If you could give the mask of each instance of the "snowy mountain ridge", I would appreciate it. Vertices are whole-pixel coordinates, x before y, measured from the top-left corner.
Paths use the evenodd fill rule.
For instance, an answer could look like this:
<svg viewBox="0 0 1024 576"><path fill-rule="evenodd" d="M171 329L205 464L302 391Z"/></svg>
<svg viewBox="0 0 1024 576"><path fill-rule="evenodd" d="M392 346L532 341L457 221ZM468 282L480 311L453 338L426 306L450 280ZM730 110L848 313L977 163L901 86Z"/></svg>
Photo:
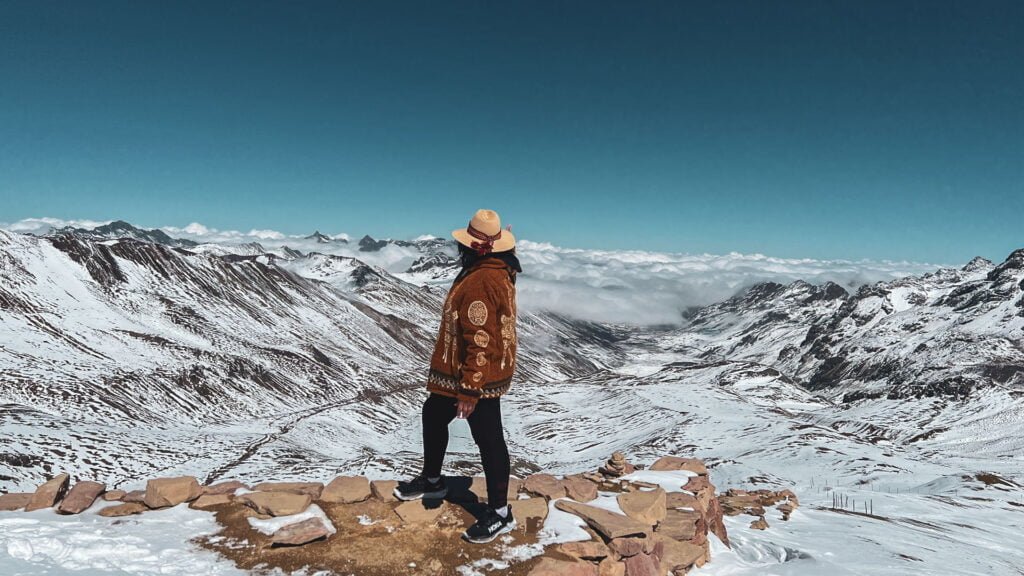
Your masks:
<svg viewBox="0 0 1024 576"><path fill-rule="evenodd" d="M949 268L862 286L852 292L837 283L763 282L717 303L691 309L676 325L643 326L589 322L530 306L520 317L521 368L503 405L514 473L570 471L618 449L640 462L668 453L697 455L709 463L720 485L795 487L798 494L814 494L825 482L859 498L868 496L892 521L863 532L845 520L807 508L806 518L765 536L737 532L737 565L755 572L801 549L817 570L847 569L869 550L885 551L871 573L902 573L910 555L938 573L1003 573L1020 558L1010 553L976 554L978 546L1006 549L1014 527L1021 528L1024 439L1024 250L997 264L977 259L960 269ZM210 243L187 247L135 234L120 238L93 231L60 230L41 237L0 231L0 431L8 441L0 450L0 490L26 489L58 470L118 487L136 478L188 473L209 481L230 477L247 480L326 479L340 471L384 478L415 470L419 459L419 405L423 396L423 372L444 290L455 270L450 244L434 239L384 246L359 257L274 244ZM478 472L469 431L454 425L448 471ZM854 530L865 545L836 552L825 538ZM943 534L955 524L974 526L977 538L952 544ZM930 528L911 521L927 516Z"/></svg>

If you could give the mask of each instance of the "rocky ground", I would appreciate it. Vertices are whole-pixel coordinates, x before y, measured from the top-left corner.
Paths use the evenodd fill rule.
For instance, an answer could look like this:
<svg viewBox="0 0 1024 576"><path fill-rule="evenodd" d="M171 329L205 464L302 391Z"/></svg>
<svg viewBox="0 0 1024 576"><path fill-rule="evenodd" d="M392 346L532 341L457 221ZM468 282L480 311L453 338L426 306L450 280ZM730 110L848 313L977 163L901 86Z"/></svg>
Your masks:
<svg viewBox="0 0 1024 576"><path fill-rule="evenodd" d="M460 537L487 501L483 477L448 477L449 493L444 500L399 501L392 495L396 480L370 480L360 476L340 476L328 482L270 482L247 486L235 480L206 485L189 476L149 479L143 491L106 490L102 483L82 480L72 485L68 474L59 474L32 492L0 495L0 511L53 509L62 514L96 514L120 523L125 516L156 513L179 505L211 512L221 529L218 533L194 538L194 544L230 559L238 568L255 573L309 571L367 576L402 574L471 575L496 570L508 575L551 576L564 574L637 576L681 574L710 561L709 533L729 545L723 515L751 514L766 528L765 507L775 505L786 521L799 502L792 492L730 490L717 496L703 461L666 455L646 469L631 464L618 451L595 470L560 476L540 473L510 482L509 497L518 528L488 544L471 544Z"/></svg>

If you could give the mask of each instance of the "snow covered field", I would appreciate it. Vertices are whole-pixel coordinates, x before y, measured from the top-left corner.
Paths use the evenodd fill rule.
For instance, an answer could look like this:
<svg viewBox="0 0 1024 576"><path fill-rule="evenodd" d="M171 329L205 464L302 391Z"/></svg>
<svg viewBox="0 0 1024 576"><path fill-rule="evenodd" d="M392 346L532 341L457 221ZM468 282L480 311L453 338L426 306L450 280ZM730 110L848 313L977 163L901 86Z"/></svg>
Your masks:
<svg viewBox="0 0 1024 576"><path fill-rule="evenodd" d="M524 390L510 398L507 427L513 450L551 469L593 466L614 449L625 448L633 461L646 461L665 451L692 452L715 465L710 476L719 488L764 486L793 487L802 504L787 523L770 510L768 531L749 529L750 516L727 517L733 550L715 544L713 561L696 573L713 575L924 574L1018 574L1024 558L1019 542L1024 530L1024 500L1019 486L987 485L976 477L984 470L1018 483L1021 477L1019 460L1007 457L1007 445L989 453L976 449L979 444L998 445L999 438L1020 436L1019 405L996 393L987 402L993 409L985 419L1001 421L998 427L951 423L953 431L916 444L871 441L842 430L850 418L866 418L870 415L838 415L793 387L759 377L738 380L730 389L714 384L723 374L707 374L681 378L670 367L641 377L613 376L610 382L572 382L557 390ZM93 515L94 510L69 518L48 511L0 514L0 573L30 575L85 569L88 573L233 574L235 569L187 543L190 538L215 530L208 514L180 507L119 521ZM391 436L350 437L351 444L338 451L416 450L415 413ZM462 421L454 423L450 460L472 460L475 450ZM856 501L858 508L870 500L875 518L829 510L832 490ZM272 463L263 459L239 476L251 479ZM286 443L304 443L312 431L293 430ZM327 478L331 452L324 452L324 471L307 479ZM202 462L174 467L173 473L198 471ZM910 433L897 418L890 422L892 434ZM949 407L951 413L971 414L972 403ZM651 372L637 365L622 372ZM373 472L370 465L346 472ZM601 417L615 407L617 416Z"/></svg>

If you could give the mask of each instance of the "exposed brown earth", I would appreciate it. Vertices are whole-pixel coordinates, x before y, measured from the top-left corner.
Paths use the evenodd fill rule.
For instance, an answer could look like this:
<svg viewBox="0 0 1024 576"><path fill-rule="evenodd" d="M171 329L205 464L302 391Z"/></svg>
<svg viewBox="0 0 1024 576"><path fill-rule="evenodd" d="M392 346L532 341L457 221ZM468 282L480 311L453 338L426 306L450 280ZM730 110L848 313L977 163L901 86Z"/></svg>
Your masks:
<svg viewBox="0 0 1024 576"><path fill-rule="evenodd" d="M395 504L371 499L352 504L318 503L337 529L337 533L324 540L298 547L272 546L272 537L255 531L248 523L248 518L257 515L250 508L239 504L220 505L210 509L224 529L218 536L225 539L206 537L195 540L201 547L215 551L233 561L240 568L248 570L261 565L282 568L286 573L308 566L315 570L329 570L342 574L354 573L363 576L393 576L397 574L424 574L434 576L453 574L455 567L484 559L500 559L504 547L534 543L537 535L520 528L508 534L510 542L504 543L501 537L488 544L478 545L462 541L461 532L476 520L463 506L444 501L436 522L429 524L404 524L394 511ZM511 576L526 576L540 557L512 566L502 573ZM362 514L375 524L363 525L358 521Z"/></svg>

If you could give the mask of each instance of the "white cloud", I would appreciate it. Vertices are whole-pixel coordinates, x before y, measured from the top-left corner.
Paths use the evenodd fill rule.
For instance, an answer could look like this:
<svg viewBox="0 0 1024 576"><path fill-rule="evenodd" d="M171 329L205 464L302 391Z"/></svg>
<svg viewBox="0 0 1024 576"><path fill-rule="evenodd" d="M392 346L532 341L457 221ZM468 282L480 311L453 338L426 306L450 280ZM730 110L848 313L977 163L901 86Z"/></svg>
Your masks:
<svg viewBox="0 0 1024 576"><path fill-rule="evenodd" d="M773 258L760 254L744 254L733 252L725 255L568 249L521 239L517 251L523 264L524 276L519 286L522 307L554 309L578 317L603 321L646 324L679 322L681 312L688 307L704 305L723 300L756 283L766 281L789 283L798 279L817 284L832 281L852 291L863 284L936 270L939 266L921 263L863 260L858 261Z"/></svg>
<svg viewBox="0 0 1024 576"><path fill-rule="evenodd" d="M110 223L113 220L98 221L81 219L69 220L47 217L40 218L28 218L12 223L0 223L0 228L13 232L28 234L44 234L52 230L70 226L84 228L93 228Z"/></svg>
<svg viewBox="0 0 1024 576"><path fill-rule="evenodd" d="M253 229L248 232L248 235L263 240L281 240L287 238L287 236L279 232L272 230L261 230Z"/></svg>
<svg viewBox="0 0 1024 576"><path fill-rule="evenodd" d="M202 236L211 233L208 227L196 222L191 223L183 229L184 232L198 236Z"/></svg>

